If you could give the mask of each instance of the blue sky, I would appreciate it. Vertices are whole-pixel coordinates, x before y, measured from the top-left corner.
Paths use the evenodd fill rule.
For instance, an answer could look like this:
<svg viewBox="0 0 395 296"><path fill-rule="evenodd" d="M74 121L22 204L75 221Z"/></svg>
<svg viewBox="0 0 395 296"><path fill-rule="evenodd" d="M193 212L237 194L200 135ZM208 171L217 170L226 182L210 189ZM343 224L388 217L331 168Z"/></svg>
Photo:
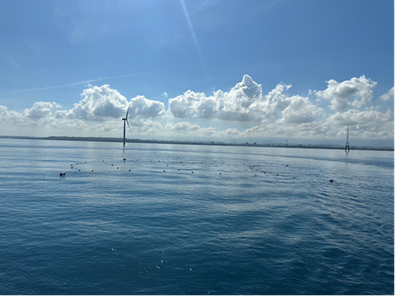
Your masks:
<svg viewBox="0 0 395 296"><path fill-rule="evenodd" d="M54 1L2 0L0 4L1 39L0 60L0 135L15 135L122 136L122 116L130 106L131 110L129 137L167 139L205 139L235 141L306 141L332 141L344 142L346 125L350 124L352 138L371 143L393 143L394 29L394 2L386 0L256 0L214 0L76 1Z"/></svg>

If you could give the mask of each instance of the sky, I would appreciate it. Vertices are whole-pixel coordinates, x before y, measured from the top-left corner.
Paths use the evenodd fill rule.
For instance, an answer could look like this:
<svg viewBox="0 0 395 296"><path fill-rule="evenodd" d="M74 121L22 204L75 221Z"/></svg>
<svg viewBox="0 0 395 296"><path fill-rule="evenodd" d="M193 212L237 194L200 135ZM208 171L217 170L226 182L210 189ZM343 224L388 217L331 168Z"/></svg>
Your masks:
<svg viewBox="0 0 395 296"><path fill-rule="evenodd" d="M123 118L129 108L127 138L175 140L274 143L331 143L345 145L347 124L350 126L350 145L394 146L394 2L389 0L141 0L35 0L1 0L0 8L0 135L27 136L70 136L123 137Z"/></svg>

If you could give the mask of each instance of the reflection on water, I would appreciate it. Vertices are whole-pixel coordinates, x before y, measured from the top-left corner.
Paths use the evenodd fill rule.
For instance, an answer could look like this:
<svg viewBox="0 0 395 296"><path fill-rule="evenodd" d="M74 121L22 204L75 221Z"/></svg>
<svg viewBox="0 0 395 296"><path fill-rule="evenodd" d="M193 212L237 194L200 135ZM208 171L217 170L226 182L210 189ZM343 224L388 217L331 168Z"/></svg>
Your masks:
<svg viewBox="0 0 395 296"><path fill-rule="evenodd" d="M34 141L19 141L0 140L0 174L1 194L0 221L4 226L0 232L0 246L4 251L0 266L0 294L209 294L393 294L393 196L393 152L361 151L324 150L141 144L128 144L125 150L117 143ZM68 173L65 178L59 178L59 171Z"/></svg>

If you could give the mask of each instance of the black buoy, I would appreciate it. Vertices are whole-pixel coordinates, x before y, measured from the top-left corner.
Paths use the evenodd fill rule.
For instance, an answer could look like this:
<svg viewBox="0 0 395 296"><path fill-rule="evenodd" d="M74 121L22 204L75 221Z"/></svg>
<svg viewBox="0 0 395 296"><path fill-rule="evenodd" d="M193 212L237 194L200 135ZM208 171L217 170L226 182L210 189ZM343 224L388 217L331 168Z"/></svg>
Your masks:
<svg viewBox="0 0 395 296"><path fill-rule="evenodd" d="M330 179L329 182L333 183L335 181L332 179Z"/></svg>

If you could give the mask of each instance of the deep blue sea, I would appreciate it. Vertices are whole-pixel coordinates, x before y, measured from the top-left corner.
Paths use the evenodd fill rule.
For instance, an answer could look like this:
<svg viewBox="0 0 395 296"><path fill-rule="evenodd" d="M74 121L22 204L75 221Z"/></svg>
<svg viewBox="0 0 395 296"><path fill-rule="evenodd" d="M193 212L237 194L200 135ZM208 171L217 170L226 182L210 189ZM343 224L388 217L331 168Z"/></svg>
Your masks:
<svg viewBox="0 0 395 296"><path fill-rule="evenodd" d="M283 294L394 294L394 152L326 150L220 146L206 146L127 143L125 150L120 143L80 142L0 139L0 294ZM60 172L66 172L67 177L59 177Z"/></svg>

